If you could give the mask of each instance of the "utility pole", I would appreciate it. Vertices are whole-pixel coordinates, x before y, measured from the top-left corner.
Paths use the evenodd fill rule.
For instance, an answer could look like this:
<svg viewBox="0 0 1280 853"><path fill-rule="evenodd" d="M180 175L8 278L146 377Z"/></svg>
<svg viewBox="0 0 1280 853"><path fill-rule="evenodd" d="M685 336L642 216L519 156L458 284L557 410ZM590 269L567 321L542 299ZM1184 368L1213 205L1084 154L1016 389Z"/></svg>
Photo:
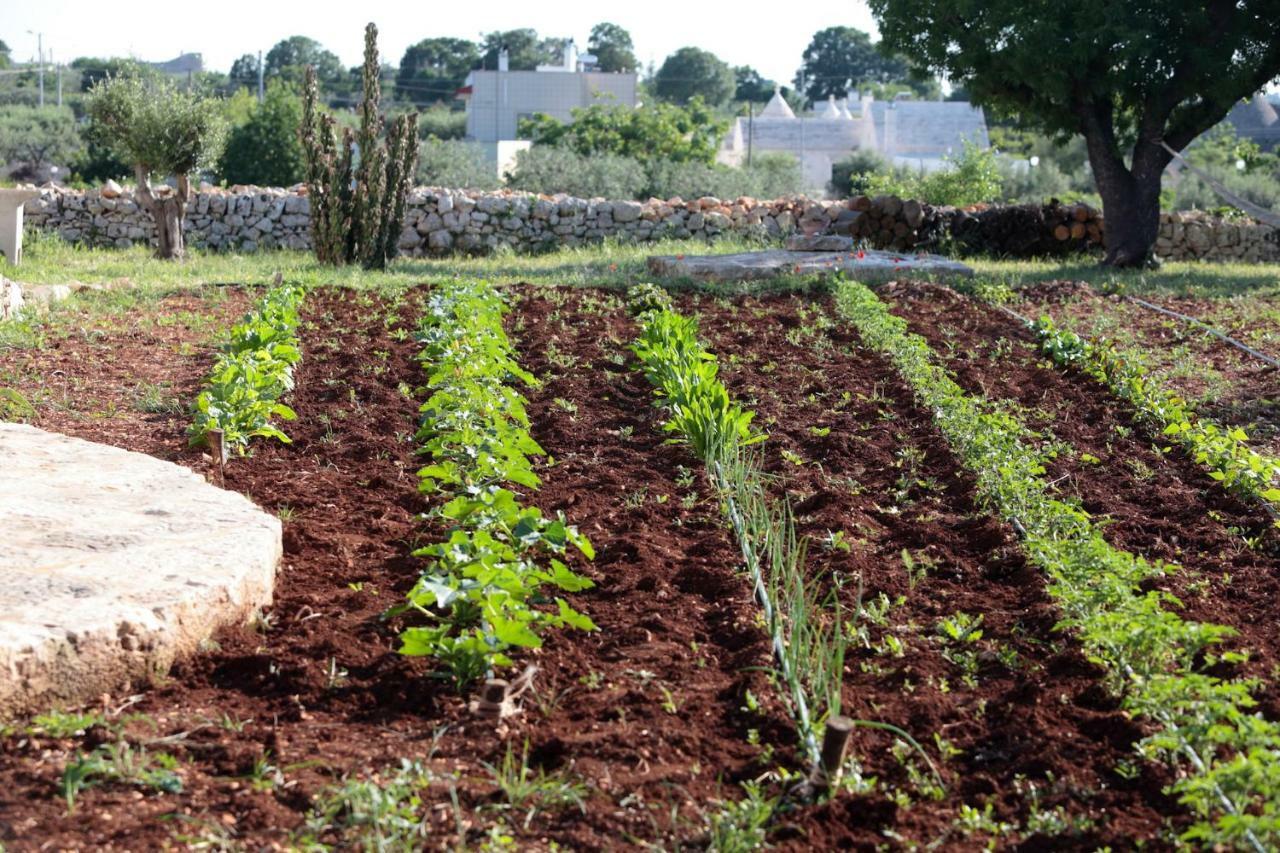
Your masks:
<svg viewBox="0 0 1280 853"><path fill-rule="evenodd" d="M258 102L262 103L264 99L264 69L262 52L261 49L258 53Z"/></svg>
<svg viewBox="0 0 1280 853"><path fill-rule="evenodd" d="M45 107L44 90L44 59L42 43L43 34L28 30L27 33L37 35L38 41L38 77L39 107Z"/></svg>
<svg viewBox="0 0 1280 853"><path fill-rule="evenodd" d="M56 65L57 79L57 105L60 109L63 105L63 87L62 64Z"/></svg>
<svg viewBox="0 0 1280 853"><path fill-rule="evenodd" d="M754 133L753 129L754 107L754 102L748 99L748 107L749 111L748 120L748 141L747 164L748 168L752 166L753 144L753 139Z"/></svg>

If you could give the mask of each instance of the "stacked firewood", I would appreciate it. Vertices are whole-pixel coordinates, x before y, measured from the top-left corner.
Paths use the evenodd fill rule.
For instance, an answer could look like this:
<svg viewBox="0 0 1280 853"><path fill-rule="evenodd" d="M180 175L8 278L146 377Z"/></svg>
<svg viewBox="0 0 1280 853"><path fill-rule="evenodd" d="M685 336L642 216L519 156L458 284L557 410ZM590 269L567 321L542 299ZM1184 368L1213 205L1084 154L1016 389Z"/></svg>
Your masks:
<svg viewBox="0 0 1280 853"><path fill-rule="evenodd" d="M1104 222L1101 212L1086 204L1063 204L1054 198L1047 204L987 206L971 210L956 210L950 216L952 237L968 251L1001 256L1025 257L1068 254L1102 246L1104 239Z"/></svg>
<svg viewBox="0 0 1280 853"><path fill-rule="evenodd" d="M944 210L915 200L905 200L889 194L875 197L857 196L847 203L848 210L839 214L832 226L835 233L846 233L858 240L864 240L874 248L904 251L927 247L936 243L945 226Z"/></svg>

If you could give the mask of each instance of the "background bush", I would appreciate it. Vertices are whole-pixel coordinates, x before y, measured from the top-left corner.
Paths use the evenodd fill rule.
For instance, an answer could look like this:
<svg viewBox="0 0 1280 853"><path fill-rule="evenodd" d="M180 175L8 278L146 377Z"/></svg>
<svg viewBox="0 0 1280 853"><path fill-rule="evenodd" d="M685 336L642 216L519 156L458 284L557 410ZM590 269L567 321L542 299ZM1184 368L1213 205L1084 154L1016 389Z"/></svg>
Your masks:
<svg viewBox="0 0 1280 853"><path fill-rule="evenodd" d="M539 193L566 193L583 198L600 197L612 199L631 199L640 197L648 182L648 178L643 167L637 160L619 155L599 153L588 155L578 153L567 148L537 145L518 154L515 168L507 177L508 186L515 189Z"/></svg>
<svg viewBox="0 0 1280 853"><path fill-rule="evenodd" d="M303 153L299 135L302 117L301 99L293 87L281 81L273 81L266 91L263 103L253 103L245 122L232 129L218 167L219 174L229 185L240 184L287 187L302 182L304 167Z"/></svg>
<svg viewBox="0 0 1280 853"><path fill-rule="evenodd" d="M495 168L485 155L482 147L474 143L457 140L429 139L420 146L416 177L418 184L459 189L492 190L499 188L500 184Z"/></svg>

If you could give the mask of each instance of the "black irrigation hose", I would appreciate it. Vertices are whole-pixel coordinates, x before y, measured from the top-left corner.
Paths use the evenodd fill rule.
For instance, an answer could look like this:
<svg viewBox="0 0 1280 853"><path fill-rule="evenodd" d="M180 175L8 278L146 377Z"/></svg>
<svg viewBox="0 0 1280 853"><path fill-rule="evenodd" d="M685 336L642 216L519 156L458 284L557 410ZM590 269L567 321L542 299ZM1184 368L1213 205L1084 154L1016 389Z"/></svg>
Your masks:
<svg viewBox="0 0 1280 853"><path fill-rule="evenodd" d="M1020 322L1029 330L1034 330L1034 324L1030 319L1006 306L987 303L992 307L996 308L1008 316ZM1271 502L1261 498L1258 503L1274 522L1280 523L1280 511ZM1210 329L1226 340L1249 351L1248 347L1222 335L1214 330ZM1149 306L1161 311L1166 311L1156 306ZM1266 357L1254 352L1265 360L1271 361ZM1142 301L1130 296L1129 298L1141 303ZM1279 367L1280 363L1272 362ZM1166 312L1181 316L1173 312ZM1186 318L1195 322L1193 318Z"/></svg>
<svg viewBox="0 0 1280 853"><path fill-rule="evenodd" d="M1280 361L1269 356L1227 335L1195 317L1177 312L1154 304L1133 296L1125 296L1127 300L1144 308L1170 316L1199 327L1221 339L1225 342L1262 361L1274 368L1280 369Z"/></svg>

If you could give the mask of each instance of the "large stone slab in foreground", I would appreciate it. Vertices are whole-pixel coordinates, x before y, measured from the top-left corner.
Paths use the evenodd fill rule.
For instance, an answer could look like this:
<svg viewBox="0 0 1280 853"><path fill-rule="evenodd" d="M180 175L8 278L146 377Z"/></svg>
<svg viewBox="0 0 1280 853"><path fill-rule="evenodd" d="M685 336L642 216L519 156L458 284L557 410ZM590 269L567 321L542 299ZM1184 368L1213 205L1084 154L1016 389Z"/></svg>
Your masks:
<svg viewBox="0 0 1280 853"><path fill-rule="evenodd" d="M212 486L186 468L148 456L16 424L0 423L0 717L95 699L167 670L176 657L191 652L218 627L245 621L255 609L269 603L282 545L280 523L241 495Z"/></svg>
<svg viewBox="0 0 1280 853"><path fill-rule="evenodd" d="M962 263L936 255L901 254L871 250L860 253L839 251L831 252L769 250L736 254L695 256L652 256L648 258L648 270L656 276L714 282L757 281L787 276L843 273L853 279L868 283L877 283L901 278L924 277L945 281L973 276L973 269Z"/></svg>

